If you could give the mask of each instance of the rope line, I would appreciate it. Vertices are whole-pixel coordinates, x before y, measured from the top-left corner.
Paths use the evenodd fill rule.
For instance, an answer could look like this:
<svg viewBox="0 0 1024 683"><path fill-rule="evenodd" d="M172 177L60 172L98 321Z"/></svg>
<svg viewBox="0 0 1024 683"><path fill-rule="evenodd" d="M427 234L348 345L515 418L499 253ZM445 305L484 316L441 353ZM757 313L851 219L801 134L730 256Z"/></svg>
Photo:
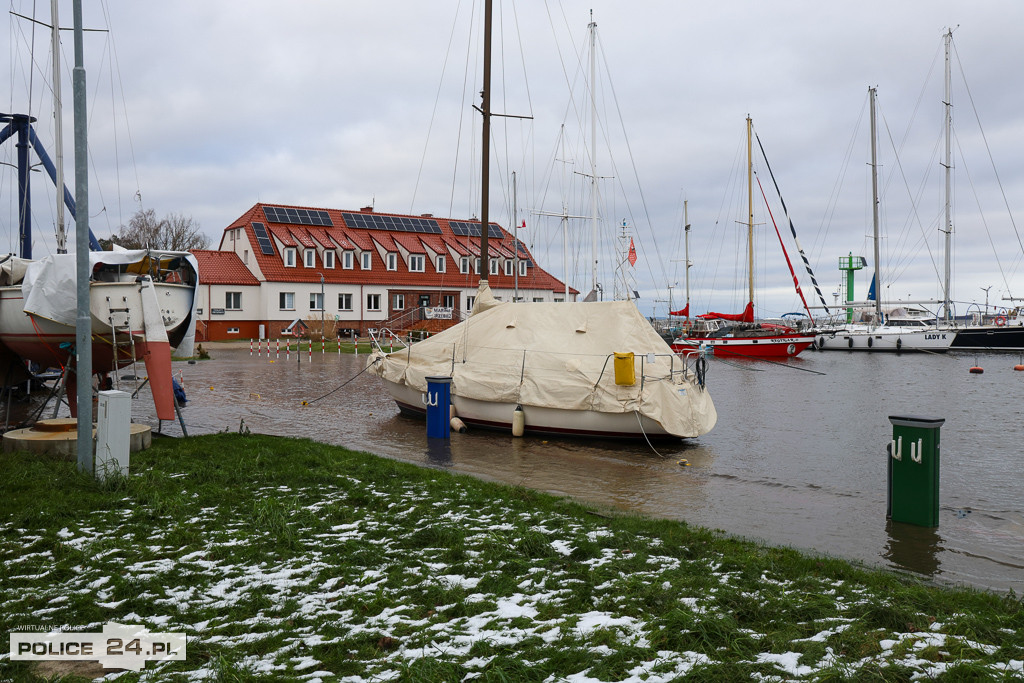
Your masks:
<svg viewBox="0 0 1024 683"><path fill-rule="evenodd" d="M378 358L371 363L367 364L361 371L331 391L317 398L303 402L304 405L310 405L332 395L349 384L376 364L382 359Z"/></svg>

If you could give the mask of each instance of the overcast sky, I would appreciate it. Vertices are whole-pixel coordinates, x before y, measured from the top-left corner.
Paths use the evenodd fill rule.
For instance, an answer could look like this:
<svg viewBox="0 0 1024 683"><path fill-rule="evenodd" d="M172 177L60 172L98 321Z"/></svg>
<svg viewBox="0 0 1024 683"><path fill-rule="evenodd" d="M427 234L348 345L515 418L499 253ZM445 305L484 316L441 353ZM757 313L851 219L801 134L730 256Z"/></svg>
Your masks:
<svg viewBox="0 0 1024 683"><path fill-rule="evenodd" d="M867 88L879 87L883 285L889 299L934 298L941 294L943 32L953 26L954 180L953 295L961 314L974 301L1024 295L1024 154L1024 49L1019 36L1024 2L867 2L509 2L495 2L493 110L532 119L496 119L492 139L491 220L511 225L511 171L517 172L516 222L527 221L521 234L545 269L564 278L561 222L542 213L591 214L589 105L584 89L590 9L597 26L598 144L593 148L602 199L598 281L612 295L615 236L625 218L640 256L631 274L646 314L681 307L685 292L682 231L683 200L689 203L692 310L740 311L746 302L745 265L745 117L750 114L800 238L831 306L839 285L838 257L850 253L872 258ZM94 233L108 237L139 208L194 217L216 245L224 228L256 202L464 217L479 216L479 103L482 6L480 2L268 2L260 0L87 3L85 25L110 31L86 35L92 167L90 203ZM0 110L33 113L44 145L53 146L48 34L8 13L9 48L2 55L8 95ZM755 187L757 313L767 317L801 309L759 190ZM568 222L568 281L583 292L590 290L591 223L574 218ZM53 190L33 173L36 256L53 251ZM813 297L764 162L757 152L754 164L810 304ZM16 249L16 176L0 165L0 224L9 250ZM49 2L11 0L9 10L49 22ZM71 102L72 35L63 32L64 100ZM865 298L870 268L858 274L857 299ZM61 0L61 26L71 26L71 3ZM10 141L0 148L0 163L16 161ZM66 105L65 132L71 150L71 106Z"/></svg>

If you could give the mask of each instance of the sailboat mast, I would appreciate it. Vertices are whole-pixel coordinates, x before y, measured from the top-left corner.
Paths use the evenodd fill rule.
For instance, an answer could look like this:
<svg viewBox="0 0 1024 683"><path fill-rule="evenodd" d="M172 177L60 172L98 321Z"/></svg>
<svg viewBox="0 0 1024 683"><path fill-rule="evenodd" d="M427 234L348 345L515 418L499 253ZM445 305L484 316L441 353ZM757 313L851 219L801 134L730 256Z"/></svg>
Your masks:
<svg viewBox="0 0 1024 683"><path fill-rule="evenodd" d="M875 270L874 276L875 292L876 325L882 323L880 270L879 219L878 181L876 118L876 100L877 92L875 87L869 87L870 109L871 159L872 187L873 235Z"/></svg>
<svg viewBox="0 0 1024 683"><path fill-rule="evenodd" d="M687 318L689 318L690 290L690 272L691 262L689 256L689 240L691 227L688 221L688 201L684 199L684 240L685 272L686 304Z"/></svg>
<svg viewBox="0 0 1024 683"><path fill-rule="evenodd" d="M592 270L591 291L595 293L597 289L598 265L597 253L598 219L598 205L597 162L596 157L597 147L596 143L597 137L596 74L596 24L593 20L593 13L591 9L591 21L588 26L590 39L590 92L591 114L591 181L592 185L591 200L592 246Z"/></svg>
<svg viewBox="0 0 1024 683"><path fill-rule="evenodd" d="M490 124L491 46L492 18L492 0L486 0L484 16L483 67L483 84L481 94L481 112L483 117L482 130L482 147L481 151L482 163L481 198L481 227L480 250L481 254L480 281L480 286L488 286L489 264L488 236L489 228L489 158Z"/></svg>
<svg viewBox="0 0 1024 683"><path fill-rule="evenodd" d="M951 171L952 167L951 144L952 111L951 94L951 46L952 30L948 30L944 37L945 57L944 92L945 122L945 156L943 165L945 170L945 188L944 249L943 316L945 321L949 322L951 318L950 282L951 278L951 236L953 228L951 213Z"/></svg>
<svg viewBox="0 0 1024 683"><path fill-rule="evenodd" d="M56 232L56 247L57 253L67 253L64 205L64 182L61 87L60 70L60 49L58 7L58 0L51 0L51 44L52 54L54 131L55 137L56 177L57 196L56 217L57 221Z"/></svg>
<svg viewBox="0 0 1024 683"><path fill-rule="evenodd" d="M754 220L753 211L753 192L752 153L752 120L749 114L746 120L747 126L747 154L748 188L748 255L749 277L749 297L748 301L753 302L754 298L754 256L753 233Z"/></svg>

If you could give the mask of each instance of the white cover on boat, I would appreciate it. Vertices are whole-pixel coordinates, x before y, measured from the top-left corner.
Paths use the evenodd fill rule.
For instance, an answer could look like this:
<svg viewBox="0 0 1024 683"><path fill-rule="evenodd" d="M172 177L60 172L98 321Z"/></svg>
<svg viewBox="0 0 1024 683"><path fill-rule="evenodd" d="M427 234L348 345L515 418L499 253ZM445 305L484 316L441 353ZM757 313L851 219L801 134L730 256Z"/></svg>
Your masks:
<svg viewBox="0 0 1024 683"><path fill-rule="evenodd" d="M21 283L31 260L23 259L13 255L7 255L0 264L0 286L13 285Z"/></svg>
<svg viewBox="0 0 1024 683"><path fill-rule="evenodd" d="M22 289L25 312L69 326L75 326L77 314L77 254L58 254L29 262L22 284ZM198 265L194 256L187 252L164 252L157 250L123 250L119 251L89 251L89 268L90 274L98 264L127 265L143 261L147 256L159 257L172 255L186 258L195 273L198 283ZM178 354L192 356L192 345L194 341L194 324L198 297L193 297L192 320L189 333L178 347Z"/></svg>
<svg viewBox="0 0 1024 683"><path fill-rule="evenodd" d="M694 437L709 432L718 419L709 393L695 384L692 376L681 378L684 361L677 356L630 301L574 303L523 303L497 302L485 287L479 292L470 318L404 350L371 356L372 371L384 379L425 391L427 376L452 376L454 395L484 401L575 410L614 413L637 412L659 422L667 432L682 437ZM613 356L616 351L635 353L636 383L632 386L616 386ZM645 361L648 353L658 354L653 364ZM641 366L644 377L641 390Z"/></svg>

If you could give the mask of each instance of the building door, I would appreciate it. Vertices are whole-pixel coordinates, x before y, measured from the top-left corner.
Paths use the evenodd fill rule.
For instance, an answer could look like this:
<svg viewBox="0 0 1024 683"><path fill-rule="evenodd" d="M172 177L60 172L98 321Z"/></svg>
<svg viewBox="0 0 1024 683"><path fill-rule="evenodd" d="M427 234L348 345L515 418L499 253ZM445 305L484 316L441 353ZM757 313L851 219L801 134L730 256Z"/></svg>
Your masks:
<svg viewBox="0 0 1024 683"><path fill-rule="evenodd" d="M418 305L421 307L430 307L430 294L419 294L419 301Z"/></svg>

